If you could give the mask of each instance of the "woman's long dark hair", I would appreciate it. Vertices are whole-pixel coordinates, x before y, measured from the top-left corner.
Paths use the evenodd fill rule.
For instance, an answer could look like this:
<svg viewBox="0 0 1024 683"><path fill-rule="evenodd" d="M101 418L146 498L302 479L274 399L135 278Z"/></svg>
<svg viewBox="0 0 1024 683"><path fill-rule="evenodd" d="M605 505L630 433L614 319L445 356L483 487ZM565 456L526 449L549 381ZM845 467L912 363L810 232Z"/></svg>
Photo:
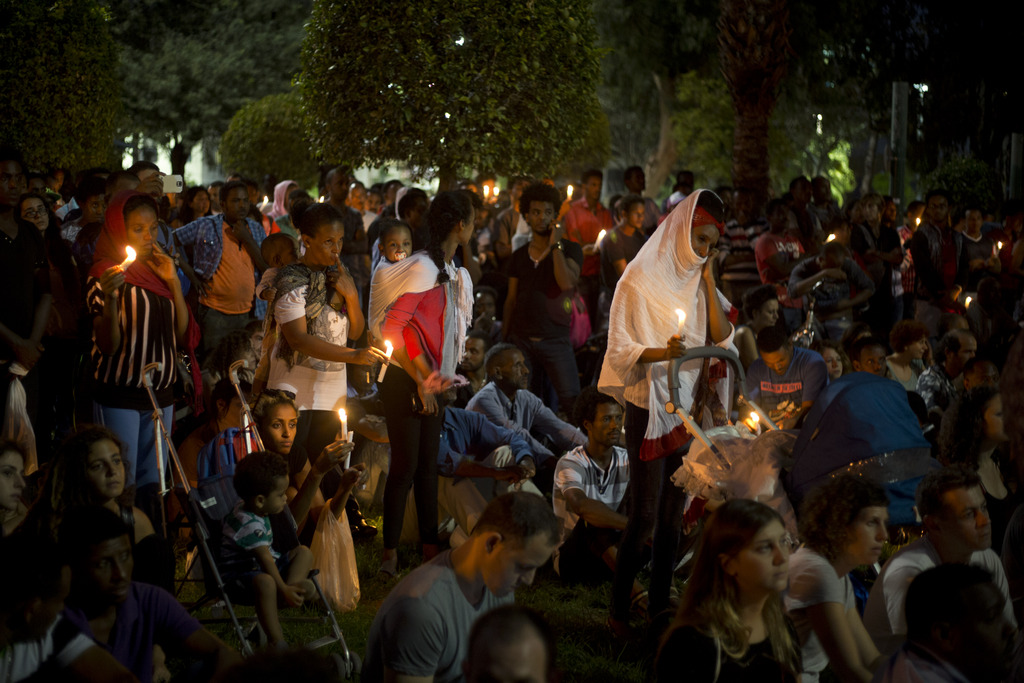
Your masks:
<svg viewBox="0 0 1024 683"><path fill-rule="evenodd" d="M192 222L201 216L195 215L191 203L199 192L207 193L209 198L209 193L207 189L199 184L188 188L182 196L177 211L177 220L182 225ZM210 215L209 209L204 215Z"/></svg>
<svg viewBox="0 0 1024 683"><path fill-rule="evenodd" d="M449 278L445 270L443 243L451 233L461 223L472 218L473 210L472 202L463 191L446 191L438 194L431 204L426 218L429 234L427 252L433 262L439 268L438 285L447 282Z"/></svg>
<svg viewBox="0 0 1024 683"><path fill-rule="evenodd" d="M47 256L57 271L70 301L77 302L79 298L79 282L70 247L62 238L60 225L47 200L40 192L31 191L21 195L18 202L17 219L26 225L30 224L19 217L22 204L29 199L39 199L47 210L48 222L43 234L43 238ZM31 229L36 229L35 225L31 224Z"/></svg>

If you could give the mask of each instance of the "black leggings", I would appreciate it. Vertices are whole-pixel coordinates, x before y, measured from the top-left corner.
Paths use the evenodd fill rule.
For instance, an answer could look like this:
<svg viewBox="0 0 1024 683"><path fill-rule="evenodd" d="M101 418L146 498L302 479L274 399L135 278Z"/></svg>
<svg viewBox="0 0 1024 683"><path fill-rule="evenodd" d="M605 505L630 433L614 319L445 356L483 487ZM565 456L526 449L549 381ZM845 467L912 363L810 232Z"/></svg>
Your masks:
<svg viewBox="0 0 1024 683"><path fill-rule="evenodd" d="M443 423L443 408L438 415L428 416L413 411L413 399L418 396L415 381L396 363L392 363L388 368L380 390L390 440L391 460L383 498L383 533L384 549L395 549L401 536L408 490L413 487L421 540L423 544L438 544L438 477L437 456L440 434Z"/></svg>
<svg viewBox="0 0 1024 683"><path fill-rule="evenodd" d="M644 545L653 532L652 555L652 568L649 590L649 614L654 615L668 607L669 592L680 534L685 492L671 482L670 477L681 464L684 449L654 461L641 461L638 455L647 428L649 412L627 402L625 420L625 438L630 468L628 521L619 548L612 591L611 616L622 621L628 621L633 583L642 565Z"/></svg>

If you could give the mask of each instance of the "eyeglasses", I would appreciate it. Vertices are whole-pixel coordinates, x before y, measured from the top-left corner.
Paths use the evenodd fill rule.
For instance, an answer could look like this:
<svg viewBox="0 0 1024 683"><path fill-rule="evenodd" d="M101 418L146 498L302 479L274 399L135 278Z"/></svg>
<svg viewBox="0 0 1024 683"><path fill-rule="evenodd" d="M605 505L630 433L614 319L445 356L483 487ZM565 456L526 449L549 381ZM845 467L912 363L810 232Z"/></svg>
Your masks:
<svg viewBox="0 0 1024 683"><path fill-rule="evenodd" d="M25 218L34 219L34 218L47 216L48 212L45 208L41 208L37 209L27 209L22 212L22 217Z"/></svg>

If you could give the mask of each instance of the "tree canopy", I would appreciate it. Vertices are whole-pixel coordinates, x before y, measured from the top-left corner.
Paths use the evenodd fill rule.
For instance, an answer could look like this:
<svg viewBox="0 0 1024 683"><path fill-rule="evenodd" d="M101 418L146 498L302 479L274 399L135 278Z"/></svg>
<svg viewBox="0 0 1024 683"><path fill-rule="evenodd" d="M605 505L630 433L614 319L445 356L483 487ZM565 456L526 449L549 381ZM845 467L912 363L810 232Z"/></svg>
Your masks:
<svg viewBox="0 0 1024 683"><path fill-rule="evenodd" d="M119 111L119 81L117 77L117 47L110 34L106 15L95 0L23 1L3 3L0 7L0 88L3 99L0 111L0 141L21 149L30 167L41 168L51 164L78 168L107 164L112 155L116 119Z"/></svg>
<svg viewBox="0 0 1024 683"><path fill-rule="evenodd" d="M356 0L316 0L303 47L300 85L313 149L321 158L358 166L406 163L417 176L440 175L443 187L460 171L475 169L500 173L545 172L574 155L591 130L600 109L595 92L601 70L589 0L534 0L529 3L511 3L501 0L397 0L370 6Z"/></svg>
<svg viewBox="0 0 1024 683"><path fill-rule="evenodd" d="M317 166L309 151L309 145L305 139L300 99L297 91L287 93L270 95L244 106L236 113L221 140L219 148L222 166L231 172L258 179L268 174L292 179L304 187L314 187L318 177Z"/></svg>
<svg viewBox="0 0 1024 683"><path fill-rule="evenodd" d="M310 0L248 0L244 4L231 0L105 0L113 17L112 31L122 46L120 75L123 79L124 135L138 134L171 147L175 172L181 172L189 148L201 141L215 141L226 131L233 115L244 105L268 94L287 92L298 67L304 21L310 10Z"/></svg>

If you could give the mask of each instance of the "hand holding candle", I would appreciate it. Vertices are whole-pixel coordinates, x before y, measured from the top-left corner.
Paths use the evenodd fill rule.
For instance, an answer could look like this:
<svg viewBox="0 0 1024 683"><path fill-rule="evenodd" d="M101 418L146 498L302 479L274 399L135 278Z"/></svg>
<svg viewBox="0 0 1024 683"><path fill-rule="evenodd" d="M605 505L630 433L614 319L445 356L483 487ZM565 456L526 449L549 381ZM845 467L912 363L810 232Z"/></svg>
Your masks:
<svg viewBox="0 0 1024 683"><path fill-rule="evenodd" d="M684 335L684 329L686 314L682 309L676 309L676 313L678 317L678 322L677 335L682 339Z"/></svg>
<svg viewBox="0 0 1024 683"><path fill-rule="evenodd" d="M126 269L130 264L136 260L137 255L135 250L131 246L127 246L125 250L126 252L126 259L118 266L122 271Z"/></svg>
<svg viewBox="0 0 1024 683"><path fill-rule="evenodd" d="M391 359L393 351L393 346L391 342L385 339L385 352L386 358L378 376L378 382L382 382Z"/></svg>

